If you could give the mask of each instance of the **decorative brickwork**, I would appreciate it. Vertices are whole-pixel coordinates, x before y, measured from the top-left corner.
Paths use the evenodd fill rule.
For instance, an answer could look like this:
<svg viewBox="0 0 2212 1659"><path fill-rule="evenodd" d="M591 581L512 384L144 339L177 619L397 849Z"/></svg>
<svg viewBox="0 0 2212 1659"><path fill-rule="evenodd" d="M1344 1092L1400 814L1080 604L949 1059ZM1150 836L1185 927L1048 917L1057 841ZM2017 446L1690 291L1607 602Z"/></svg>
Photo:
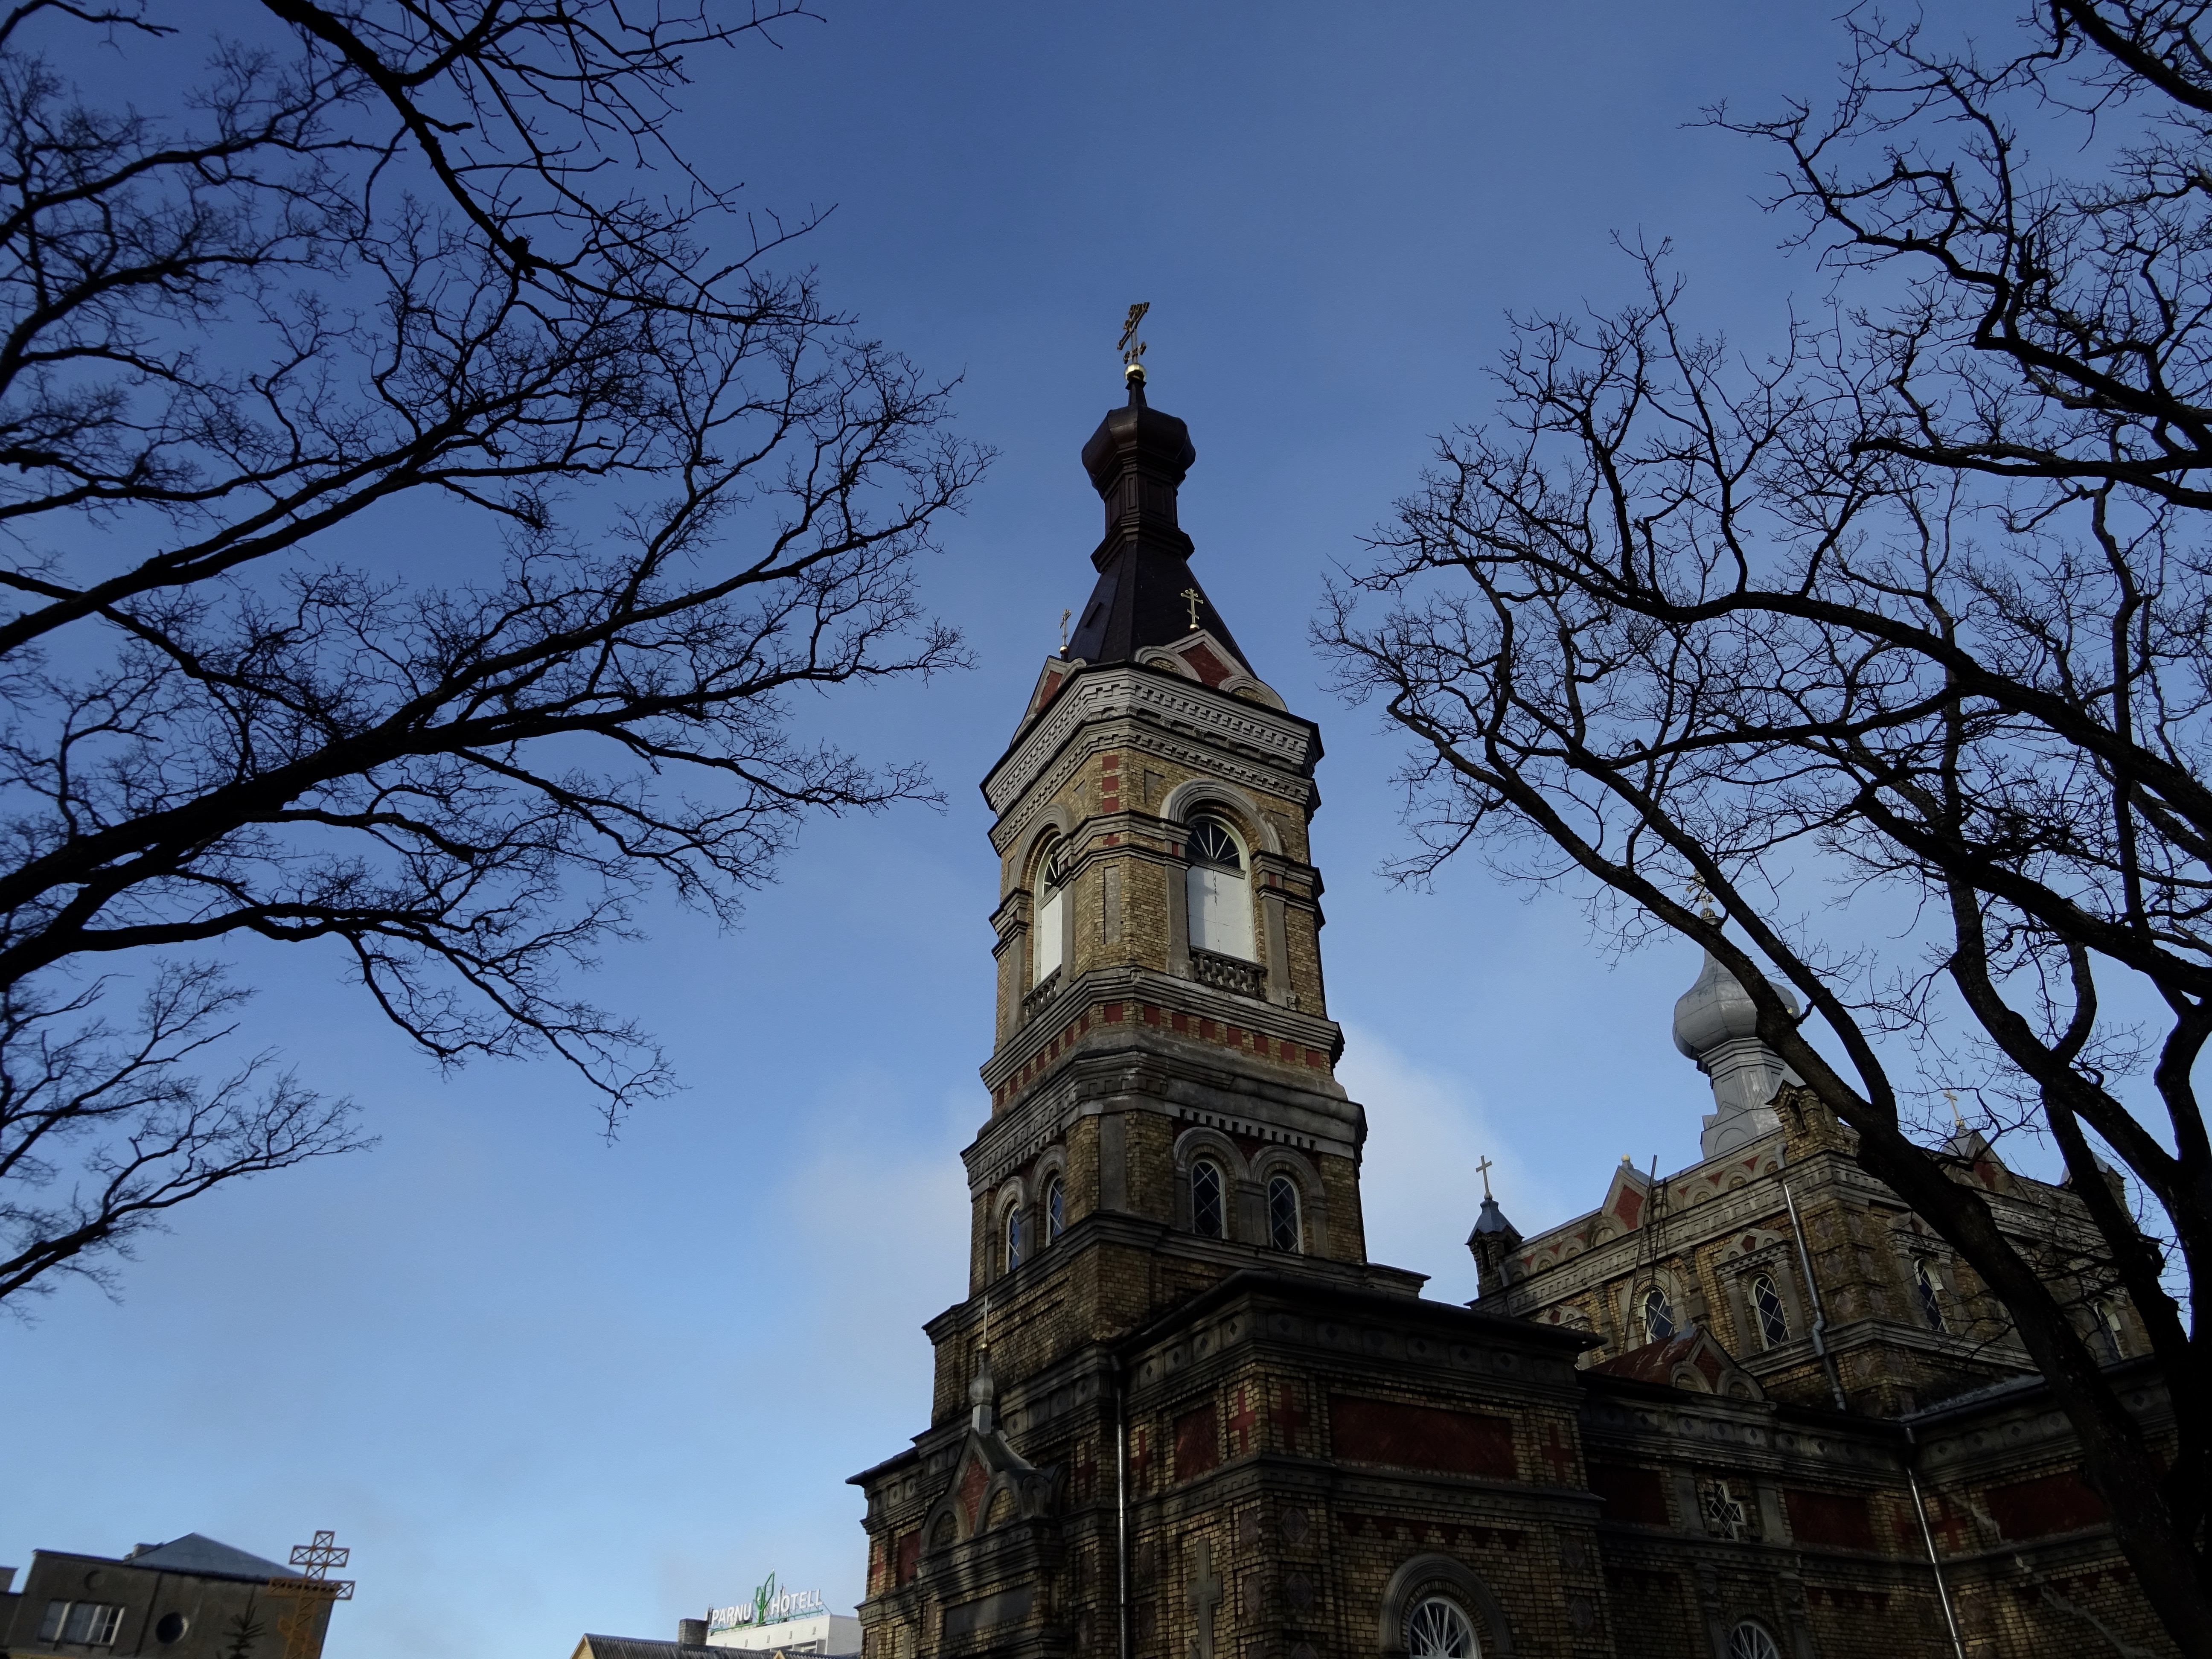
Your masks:
<svg viewBox="0 0 2212 1659"><path fill-rule="evenodd" d="M1109 512L1096 592L1064 657L1047 663L1012 744L985 783L1003 886L994 919L999 1016L966 1164L972 1200L970 1294L927 1323L938 1362L928 1427L908 1449L866 1472L866 1659L1406 1659L1416 1610L1440 1597L1459 1610L1484 1659L1742 1659L1735 1635L1753 1625L1789 1659L1956 1659L1929 1556L1932 1541L1971 1659L2168 1649L2134 1591L2073 1445L1987 1294L1897 1199L1856 1169L1850 1134L1801 1089L1740 1104L1720 1153L1674 1176L1593 1170L1597 1208L1525 1241L1489 1202L1474 1238L1485 1295L1470 1308L1422 1299L1420 1277L1367 1261L1358 1171L1366 1115L1334 1080L1342 1035L1326 1015L1317 872L1306 861L1319 734L1258 679L1190 572L1175 494L1193 458L1187 432L1139 400L1103 423L1085 457ZM2071 1195L2014 1176L1987 1146L1960 1139L1956 1162L2007 1228L2064 1254L2081 1218ZM2124 1360L2112 1376L2154 1443L2172 1432L2164 1402ZM1267 1182L1298 1185L1299 1250L1273 1249ZM1186 853L1199 814L1234 829L1235 860L1214 836L1200 877ZM1239 943L1249 904L1252 955L1224 956L1194 933L1193 906ZM1669 1330L1650 1342L1652 1294ZM1044 1224L1055 1182L1064 1228ZM1035 887L1049 861L1060 900Z"/></svg>

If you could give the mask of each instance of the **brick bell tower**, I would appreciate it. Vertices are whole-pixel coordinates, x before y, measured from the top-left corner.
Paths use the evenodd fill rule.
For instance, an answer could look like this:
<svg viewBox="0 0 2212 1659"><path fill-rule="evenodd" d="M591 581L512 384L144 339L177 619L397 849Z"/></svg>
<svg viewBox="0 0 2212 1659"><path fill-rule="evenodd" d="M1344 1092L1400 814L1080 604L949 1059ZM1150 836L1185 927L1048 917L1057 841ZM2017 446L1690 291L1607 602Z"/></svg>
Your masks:
<svg viewBox="0 0 2212 1659"><path fill-rule="evenodd" d="M861 1474L871 1551L862 1617L867 1659L997 1654L1094 1659L1316 1659L1324 1584L1329 1454L1358 1448L1325 1421L1346 1411L1387 1442L1427 1407L1373 1398L1340 1409L1304 1350L1338 1345L1334 1363L1371 1374L1383 1339L1342 1319L1379 1306L1395 1321L1498 1322L1418 1299L1422 1276L1367 1261L1358 1179L1366 1115L1334 1079L1342 1036L1328 1017L1319 944L1322 882L1308 853L1320 735L1262 681L1189 567L1194 547L1177 523L1177 491L1196 456L1184 422L1148 407L1141 368L1131 367L1127 404L1106 414L1081 456L1105 509L1096 584L1064 651L1045 662L1007 750L983 781L1000 865L996 1044L982 1072L990 1115L963 1155L972 1200L969 1297L927 1325L937 1356L931 1424L908 1450ZM1490 1475L1515 1466L1516 1440L1548 1425L1555 1463L1572 1430L1572 1338L1516 1326L1510 1388L1531 1408L1526 1424L1471 1417L1465 1455ZM1443 1362L1448 1335L1389 1341ZM1267 1480L1287 1474L1296 1495L1268 1494ZM1261 1599L1232 1607L1224 1583Z"/></svg>

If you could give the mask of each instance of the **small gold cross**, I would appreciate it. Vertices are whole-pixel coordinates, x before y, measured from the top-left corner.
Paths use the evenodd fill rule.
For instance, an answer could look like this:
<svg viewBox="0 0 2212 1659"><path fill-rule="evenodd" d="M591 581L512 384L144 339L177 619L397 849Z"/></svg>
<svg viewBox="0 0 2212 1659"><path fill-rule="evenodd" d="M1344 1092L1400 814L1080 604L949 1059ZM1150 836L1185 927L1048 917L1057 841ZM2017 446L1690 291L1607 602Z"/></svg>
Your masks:
<svg viewBox="0 0 2212 1659"><path fill-rule="evenodd" d="M1193 587L1184 590L1179 596L1186 599L1188 608L1190 626L1194 631L1199 627L1199 610L1203 597L1196 588Z"/></svg>
<svg viewBox="0 0 2212 1659"><path fill-rule="evenodd" d="M1065 654L1067 645L1067 624L1072 614L1072 609L1063 609L1060 627L1060 646L1061 653Z"/></svg>

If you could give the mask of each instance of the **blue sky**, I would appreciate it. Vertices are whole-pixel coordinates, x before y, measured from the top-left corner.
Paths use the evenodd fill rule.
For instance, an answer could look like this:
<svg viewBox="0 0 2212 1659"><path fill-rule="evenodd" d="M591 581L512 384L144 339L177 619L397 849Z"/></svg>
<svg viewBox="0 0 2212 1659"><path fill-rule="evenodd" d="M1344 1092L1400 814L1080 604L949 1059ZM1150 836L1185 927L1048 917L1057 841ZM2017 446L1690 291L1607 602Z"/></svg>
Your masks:
<svg viewBox="0 0 2212 1659"><path fill-rule="evenodd" d="M1188 421L1200 456L1182 496L1204 581L1264 676L1326 732L1316 854L1326 873L1330 1008L1349 1036L1341 1077L1370 1109L1366 1204L1372 1255L1433 1275L1432 1295L1473 1295L1465 1238L1486 1152L1507 1212L1528 1231L1595 1204L1619 1158L1689 1163L1709 1094L1667 1038L1671 1005L1698 966L1686 947L1609 962L1571 899L1508 890L1471 861L1425 894L1390 888L1375 872L1404 845L1389 782L1397 743L1323 694L1304 633L1325 573L1413 481L1436 432L1482 415L1505 313L1614 304L1632 276L1612 237L1673 238L1705 317L1753 347L1821 283L1754 204L1771 162L1742 141L1685 125L1720 97L1755 111L1827 89L1842 35L1820 9L1767 4L1101 7L823 3L824 17L702 69L684 118L691 151L765 209L836 208L805 252L868 331L963 383L960 424L1000 459L924 577L930 602L968 632L976 671L809 712L873 756L927 760L950 805L815 827L734 934L672 908L654 914L651 944L611 952L592 994L650 1023L690 1086L604 1145L588 1100L552 1066L481 1066L442 1081L339 986L335 958L241 948L261 1036L286 1048L311 1083L354 1093L384 1139L376 1152L264 1180L192 1206L126 1271L119 1302L70 1285L0 1334L0 1411L9 1426L0 1563L44 1547L106 1553L195 1529L269 1555L326 1527L353 1547L359 1598L337 1613L331 1656L564 1655L584 1630L655 1636L775 1572L848 1607L864 1568L853 1473L895 1452L927 1422L928 1349L918 1327L963 1291L965 1200L957 1153L985 1115L995 871L976 781L1003 746L1060 616L1088 591L1097 510L1076 452L1120 387L1113 341L1127 304L1146 299L1153 402Z"/></svg>

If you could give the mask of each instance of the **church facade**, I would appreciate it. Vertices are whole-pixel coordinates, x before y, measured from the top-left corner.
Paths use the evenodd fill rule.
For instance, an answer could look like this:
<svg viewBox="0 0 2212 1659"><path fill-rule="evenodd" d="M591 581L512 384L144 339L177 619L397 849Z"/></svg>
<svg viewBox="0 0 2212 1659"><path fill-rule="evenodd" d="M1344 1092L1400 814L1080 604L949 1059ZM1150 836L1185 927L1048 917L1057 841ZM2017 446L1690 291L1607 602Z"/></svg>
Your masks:
<svg viewBox="0 0 2212 1659"><path fill-rule="evenodd" d="M1472 1238L1483 1294L1468 1307L1424 1299L1421 1276L1368 1260L1358 1182L1366 1115L1334 1079L1342 1035L1328 1018L1321 950L1322 881L1308 853L1320 732L1262 681L1193 574L1176 495L1195 454L1183 422L1148 406L1140 370L1082 453L1106 513L1095 589L1063 653L1046 661L1008 749L984 782L1001 871L989 1116L963 1154L972 1200L969 1295L928 1323L936 1373L927 1426L907 1449L854 1479L866 1494L866 1659L1495 1659L1498 1656L1898 1659L2170 1650L2132 1589L2059 1419L1987 1296L1926 1228L1852 1161L1849 1135L1748 1034L1742 991L1711 964L1677 1010L1676 1041L1714 1083L1701 1164L1665 1178L1620 1166L1589 1215L1524 1238L1485 1190ZM2014 1174L1962 1129L1957 1165L2063 1275L2082 1258L2079 1200ZM2125 1303L2083 1286L2081 1309L2154 1438L2165 1416Z"/></svg>

